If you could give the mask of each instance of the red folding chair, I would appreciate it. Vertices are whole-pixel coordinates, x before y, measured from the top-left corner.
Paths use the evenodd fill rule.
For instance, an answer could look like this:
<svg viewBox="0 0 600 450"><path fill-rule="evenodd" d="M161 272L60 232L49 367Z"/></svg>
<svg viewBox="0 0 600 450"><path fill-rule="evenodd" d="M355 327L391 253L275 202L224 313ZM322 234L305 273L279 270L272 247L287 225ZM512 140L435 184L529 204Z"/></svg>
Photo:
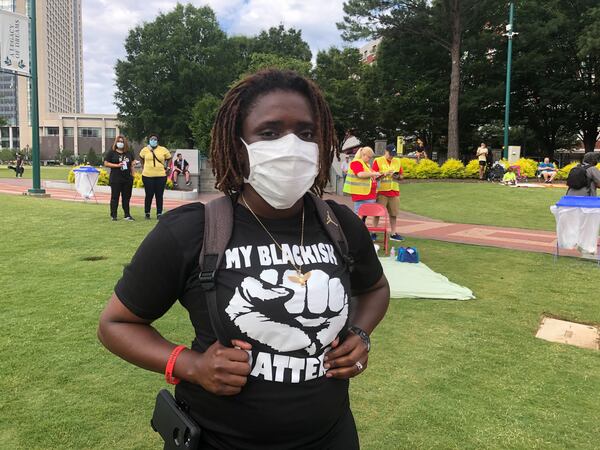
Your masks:
<svg viewBox="0 0 600 450"><path fill-rule="evenodd" d="M358 216L362 218L379 217L379 222L378 226L370 225L366 222L367 229L372 233L384 233L384 252L387 256L389 248L389 237L391 233L391 230L389 218L387 210L384 206L376 203L371 203L369 204L364 204L359 207Z"/></svg>

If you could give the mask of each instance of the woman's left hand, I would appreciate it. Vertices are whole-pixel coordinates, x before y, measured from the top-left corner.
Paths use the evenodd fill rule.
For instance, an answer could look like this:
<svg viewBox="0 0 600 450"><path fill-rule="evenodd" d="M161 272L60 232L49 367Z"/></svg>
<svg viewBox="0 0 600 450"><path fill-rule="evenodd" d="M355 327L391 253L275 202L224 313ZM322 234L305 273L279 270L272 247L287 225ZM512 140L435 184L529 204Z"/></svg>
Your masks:
<svg viewBox="0 0 600 450"><path fill-rule="evenodd" d="M327 370L326 377L331 378L346 379L351 378L360 374L366 370L368 363L368 352L365 344L360 337L350 332L342 344L339 344L339 338L336 338L332 344L332 349L325 356L325 362L324 366Z"/></svg>

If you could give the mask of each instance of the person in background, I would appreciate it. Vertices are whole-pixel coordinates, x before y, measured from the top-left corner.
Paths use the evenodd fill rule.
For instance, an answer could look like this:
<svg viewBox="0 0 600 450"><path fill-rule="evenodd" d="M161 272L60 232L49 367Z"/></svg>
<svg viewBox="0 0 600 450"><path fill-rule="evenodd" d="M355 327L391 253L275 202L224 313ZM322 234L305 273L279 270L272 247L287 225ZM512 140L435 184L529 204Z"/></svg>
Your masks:
<svg viewBox="0 0 600 450"><path fill-rule="evenodd" d="M476 157L478 158L479 166L479 179L482 180L484 179L485 170L487 162L488 155L488 151L487 147L485 143L481 143L479 147L476 152Z"/></svg>
<svg viewBox="0 0 600 450"><path fill-rule="evenodd" d="M599 155L594 152L589 152L584 155L582 163L582 167L585 168L588 181L588 185L577 189L569 187L567 191L566 195L571 196L597 196L597 187L600 186L600 171L596 166L599 160ZM570 182L567 179L567 184Z"/></svg>
<svg viewBox="0 0 600 450"><path fill-rule="evenodd" d="M370 163L374 155L373 149L369 147L362 147L357 152L348 170L343 192L350 195L354 204L354 211L357 215L359 209L362 204L375 203L377 198L377 180L382 174L371 169Z"/></svg>
<svg viewBox="0 0 600 450"><path fill-rule="evenodd" d="M145 218L150 219L151 208L154 197L156 198L157 219L160 218L163 212L163 198L167 177L165 166L172 155L165 147L159 146L159 136L156 134L151 134L148 141L148 145L141 150L140 155L143 166L142 176L145 192Z"/></svg>
<svg viewBox="0 0 600 450"><path fill-rule="evenodd" d="M329 183L330 169L337 147L333 117L319 89L313 82L290 71L266 70L243 79L226 94L214 123L210 152L218 189L231 199L233 228L224 263L214 275L216 305L211 315L200 276L199 256L203 243L203 229L208 208L199 201L168 212L144 240L123 274L100 319L98 337L109 350L135 365L165 375L169 383L176 384L175 397L202 429L200 449L303 449L358 450L359 442L348 393L349 379L366 373L370 346L369 335L384 316L389 303L390 288L365 226L347 207L328 201L336 217L330 219L343 230L348 242L354 270L349 270L318 217L315 202ZM191 349L171 343L152 324L169 311L177 300L186 308L195 331ZM217 340L216 317L228 337ZM130 391L140 386L123 384L118 389ZM242 258L242 264L230 263L232 254ZM331 249L319 256L316 248ZM286 249L292 249L293 256L286 257Z"/></svg>
<svg viewBox="0 0 600 450"><path fill-rule="evenodd" d="M347 154L342 154L341 157L341 163L340 167L342 172L344 181L345 181L350 165L350 156Z"/></svg>
<svg viewBox="0 0 600 450"><path fill-rule="evenodd" d="M386 147L384 156L375 159L372 170L382 174L377 187L377 203L383 205L388 210L392 231L391 240L398 241L404 240L402 236L397 232L397 218L400 208L400 191L399 182L402 178L403 172L399 158L397 156L395 145L391 144ZM375 226L378 226L379 221L379 217L375 217Z"/></svg>
<svg viewBox="0 0 600 450"><path fill-rule="evenodd" d="M503 177L501 183L507 185L516 185L516 175L512 166L508 167L506 172Z"/></svg>
<svg viewBox="0 0 600 450"><path fill-rule="evenodd" d="M17 152L16 157L15 165L8 165L8 169L14 170L16 178L23 177L24 170L24 160L21 154Z"/></svg>
<svg viewBox="0 0 600 450"><path fill-rule="evenodd" d="M418 138L416 142L417 146L415 155L417 164L422 159L428 159L427 150L426 152L426 147L423 140L419 138Z"/></svg>
<svg viewBox="0 0 600 450"><path fill-rule="evenodd" d="M22 178L25 169L24 168L24 160L23 156L19 153L17 153L16 156L16 168L15 170L17 179L18 177Z"/></svg>
<svg viewBox="0 0 600 450"><path fill-rule="evenodd" d="M185 183L187 186L191 185L189 167L189 163L183 158L181 153L177 153L173 166L173 181L174 185L178 184L177 182L179 174L183 174L185 179Z"/></svg>
<svg viewBox="0 0 600 450"><path fill-rule="evenodd" d="M550 162L550 158L546 157L543 162L538 164L538 168L537 169L543 177L545 183L552 184L552 183L558 172L555 166Z"/></svg>
<svg viewBox="0 0 600 450"><path fill-rule="evenodd" d="M110 215L113 221L117 221L117 216L119 199L121 196L121 203L125 216L124 220L129 221L134 220L130 213L130 201L132 193L134 174L134 153L130 151L127 139L123 136L119 134L116 138L111 149L106 154L104 158L104 166L110 168L109 184L111 188Z"/></svg>

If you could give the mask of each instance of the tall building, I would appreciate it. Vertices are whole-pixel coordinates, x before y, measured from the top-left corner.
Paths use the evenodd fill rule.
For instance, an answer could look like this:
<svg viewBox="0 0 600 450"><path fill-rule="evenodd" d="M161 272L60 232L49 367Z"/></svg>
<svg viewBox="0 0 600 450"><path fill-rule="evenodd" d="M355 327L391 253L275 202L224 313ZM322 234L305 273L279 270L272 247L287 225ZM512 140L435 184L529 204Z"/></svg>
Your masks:
<svg viewBox="0 0 600 450"><path fill-rule="evenodd" d="M83 56L81 10L81 0L47 0L38 2L38 21L39 25L38 54L40 65L40 91L46 94L45 102L39 106L44 107L48 113L84 113L83 82Z"/></svg>
<svg viewBox="0 0 600 450"><path fill-rule="evenodd" d="M369 42L362 46L359 50L362 60L364 64L370 65L375 63L377 58L377 51L382 41L382 37L377 39Z"/></svg>
<svg viewBox="0 0 600 450"><path fill-rule="evenodd" d="M0 72L0 118L4 119L7 126L0 128L0 146L3 148L19 148L20 144L19 133L19 118L18 85L18 79L16 75ZM16 12L16 0L0 0L0 9L12 12Z"/></svg>
<svg viewBox="0 0 600 450"><path fill-rule="evenodd" d="M38 76L40 128L42 160L52 160L60 150L72 150L75 154L86 153L91 149L99 153L103 152L118 133L118 127L115 115L93 115L84 113L83 49L82 28L82 0L38 0L36 5L37 21ZM0 74L0 116L6 119L8 126L0 128L0 147L28 149L32 142L30 109L31 93L28 79L7 74ZM0 8L28 15L28 0L0 0Z"/></svg>

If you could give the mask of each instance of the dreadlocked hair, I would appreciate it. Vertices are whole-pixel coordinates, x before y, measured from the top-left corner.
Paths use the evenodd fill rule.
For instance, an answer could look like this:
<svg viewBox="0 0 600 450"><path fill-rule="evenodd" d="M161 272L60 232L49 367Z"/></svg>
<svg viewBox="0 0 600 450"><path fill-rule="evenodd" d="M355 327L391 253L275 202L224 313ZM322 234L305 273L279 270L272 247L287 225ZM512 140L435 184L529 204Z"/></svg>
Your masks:
<svg viewBox="0 0 600 450"><path fill-rule="evenodd" d="M218 111L211 133L210 155L213 173L216 178L215 188L229 195L241 192L244 181L243 172L243 158L237 153L242 135L242 125L249 111L259 96L278 90L296 92L308 99L315 117L317 142L319 150L319 171L311 190L316 196L322 196L329 180L329 174L333 158L339 156L338 142L330 109L317 85L313 82L290 70L267 69L248 76L236 84L226 95Z"/></svg>

